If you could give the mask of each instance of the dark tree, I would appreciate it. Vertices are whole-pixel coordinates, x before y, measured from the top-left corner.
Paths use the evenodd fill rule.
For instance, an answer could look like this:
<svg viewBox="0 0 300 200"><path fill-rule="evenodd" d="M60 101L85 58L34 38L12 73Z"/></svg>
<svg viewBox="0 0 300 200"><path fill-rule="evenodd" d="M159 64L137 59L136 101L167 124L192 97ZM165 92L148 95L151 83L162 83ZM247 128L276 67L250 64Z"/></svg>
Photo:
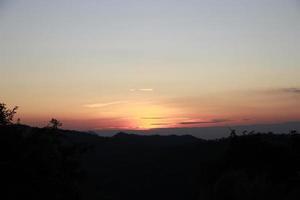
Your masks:
<svg viewBox="0 0 300 200"><path fill-rule="evenodd" d="M62 126L62 123L58 120L54 118L52 118L49 122L48 127L53 129L57 129Z"/></svg>
<svg viewBox="0 0 300 200"><path fill-rule="evenodd" d="M237 136L236 131L235 129L230 129L231 132L230 135L231 138L235 138Z"/></svg>
<svg viewBox="0 0 300 200"><path fill-rule="evenodd" d="M292 135L298 134L297 130L291 130L290 133Z"/></svg>
<svg viewBox="0 0 300 200"><path fill-rule="evenodd" d="M15 114L16 114L16 110L19 108L16 106L12 109L8 109L4 103L0 103L0 125L8 125L12 124L13 119Z"/></svg>

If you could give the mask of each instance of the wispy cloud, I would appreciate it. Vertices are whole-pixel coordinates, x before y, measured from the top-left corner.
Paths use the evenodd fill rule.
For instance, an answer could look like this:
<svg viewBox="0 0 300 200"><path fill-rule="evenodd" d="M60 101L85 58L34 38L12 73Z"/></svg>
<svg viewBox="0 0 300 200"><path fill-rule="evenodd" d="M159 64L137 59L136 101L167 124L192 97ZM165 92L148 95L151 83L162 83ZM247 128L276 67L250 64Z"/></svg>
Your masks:
<svg viewBox="0 0 300 200"><path fill-rule="evenodd" d="M127 101L112 101L114 102L99 103L92 104L88 104L84 105L84 107L89 108L98 108L110 106L115 105L127 103Z"/></svg>
<svg viewBox="0 0 300 200"><path fill-rule="evenodd" d="M143 117L140 119L152 120L163 119L167 119L167 117Z"/></svg>
<svg viewBox="0 0 300 200"><path fill-rule="evenodd" d="M288 88L277 88L264 90L256 91L256 93L258 92L262 94L274 95L278 95L295 94L300 94L300 88L294 87L288 87L290 88L286 87Z"/></svg>
<svg viewBox="0 0 300 200"><path fill-rule="evenodd" d="M285 88L280 91L282 91L287 93L300 94L300 88Z"/></svg>
<svg viewBox="0 0 300 200"><path fill-rule="evenodd" d="M189 121L181 122L178 124L182 125L186 125L201 124L210 124L221 123L230 121L232 120L226 119L211 119L213 120L205 121Z"/></svg>
<svg viewBox="0 0 300 200"><path fill-rule="evenodd" d="M181 120L190 119L187 117L179 117L173 116L175 117L171 116L167 117L153 116L149 116L151 117L141 117L141 119L148 120L152 120L167 119L183 119Z"/></svg>
<svg viewBox="0 0 300 200"><path fill-rule="evenodd" d="M168 125L172 125L169 123L153 123L151 125L155 126Z"/></svg>
<svg viewBox="0 0 300 200"><path fill-rule="evenodd" d="M152 92L155 90L151 88L142 88L140 89L131 89L128 91L133 92Z"/></svg>

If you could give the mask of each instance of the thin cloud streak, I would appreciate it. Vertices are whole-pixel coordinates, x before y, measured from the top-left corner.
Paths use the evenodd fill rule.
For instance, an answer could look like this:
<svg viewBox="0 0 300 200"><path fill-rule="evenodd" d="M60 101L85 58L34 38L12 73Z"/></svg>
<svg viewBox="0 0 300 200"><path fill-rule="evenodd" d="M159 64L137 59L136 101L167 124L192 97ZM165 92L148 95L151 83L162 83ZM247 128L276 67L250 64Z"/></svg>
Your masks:
<svg viewBox="0 0 300 200"><path fill-rule="evenodd" d="M283 92L296 94L300 94L300 88L286 88L281 90L283 91Z"/></svg>
<svg viewBox="0 0 300 200"><path fill-rule="evenodd" d="M141 119L151 120L162 119L168 119L168 117L142 117Z"/></svg>
<svg viewBox="0 0 300 200"><path fill-rule="evenodd" d="M88 104L84 105L84 107L89 108L97 108L106 107L114 105L123 104L128 102L126 101L113 101L115 102L100 103L92 104Z"/></svg>
<svg viewBox="0 0 300 200"><path fill-rule="evenodd" d="M155 90L151 88L142 88L140 89L131 89L128 91L133 92L152 92Z"/></svg>
<svg viewBox="0 0 300 200"><path fill-rule="evenodd" d="M285 88L278 88L263 90L255 91L256 93L265 94L274 95L275 93L275 95L292 94L300 94L300 88L298 87L287 87Z"/></svg>
<svg viewBox="0 0 300 200"><path fill-rule="evenodd" d="M210 124L221 123L230 121L232 120L226 119L214 119L210 121L191 121L181 122L178 124L183 125L188 125L203 124Z"/></svg>
<svg viewBox="0 0 300 200"><path fill-rule="evenodd" d="M163 126L168 125L172 125L169 123L153 123L150 125L156 126L158 126L165 125Z"/></svg>
<svg viewBox="0 0 300 200"><path fill-rule="evenodd" d="M190 119L187 117L142 117L141 119L148 120L152 120L167 119Z"/></svg>

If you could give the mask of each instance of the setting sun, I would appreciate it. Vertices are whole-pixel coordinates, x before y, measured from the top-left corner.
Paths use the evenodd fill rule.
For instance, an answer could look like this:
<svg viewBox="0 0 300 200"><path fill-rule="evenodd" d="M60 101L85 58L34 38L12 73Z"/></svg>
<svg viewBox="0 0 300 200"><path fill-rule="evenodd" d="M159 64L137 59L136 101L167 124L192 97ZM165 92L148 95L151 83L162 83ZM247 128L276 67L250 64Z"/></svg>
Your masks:
<svg viewBox="0 0 300 200"><path fill-rule="evenodd" d="M145 105L133 105L132 107L128 107L128 114L136 124L136 128L141 129L147 129L165 127L164 123L170 122L170 118L174 115L174 110L171 109L163 106L147 104Z"/></svg>

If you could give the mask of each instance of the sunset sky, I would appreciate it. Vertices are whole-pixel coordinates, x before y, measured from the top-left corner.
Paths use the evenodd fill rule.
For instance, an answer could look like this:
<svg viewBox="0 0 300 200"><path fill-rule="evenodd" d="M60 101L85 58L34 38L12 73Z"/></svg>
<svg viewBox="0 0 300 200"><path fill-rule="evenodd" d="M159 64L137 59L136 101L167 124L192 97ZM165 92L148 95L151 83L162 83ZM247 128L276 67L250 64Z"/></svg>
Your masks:
<svg viewBox="0 0 300 200"><path fill-rule="evenodd" d="M300 1L294 0L133 0L0 0L0 101L12 106L19 105L18 116L21 122L36 126L45 126L52 116L62 121L65 128L84 130L105 129L148 129L152 128L214 126L241 124L273 123L300 120Z"/></svg>

